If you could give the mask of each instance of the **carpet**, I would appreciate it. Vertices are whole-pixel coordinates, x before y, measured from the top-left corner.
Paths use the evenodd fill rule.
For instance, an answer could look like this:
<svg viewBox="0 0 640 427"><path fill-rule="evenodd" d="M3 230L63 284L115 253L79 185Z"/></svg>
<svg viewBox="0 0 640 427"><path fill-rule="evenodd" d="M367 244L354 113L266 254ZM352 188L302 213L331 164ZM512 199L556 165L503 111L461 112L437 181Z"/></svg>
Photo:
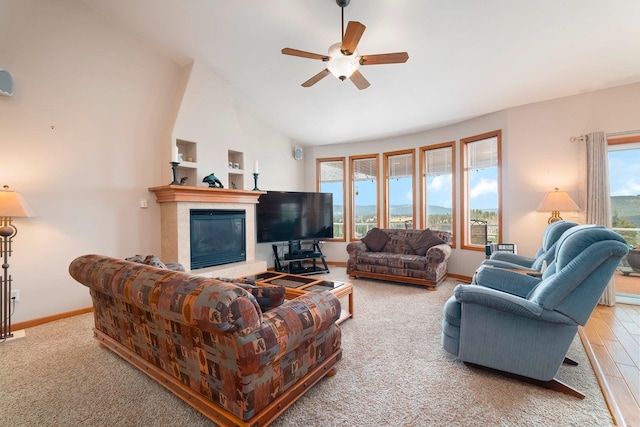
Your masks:
<svg viewBox="0 0 640 427"><path fill-rule="evenodd" d="M579 338L575 339L568 353L580 366L562 366L557 378L581 390L587 396L583 400L507 378L485 371L467 367L443 350L440 344L442 308L457 282L449 279L433 292L420 287L367 280L354 280L355 317L343 323L343 358L337 365L338 373L333 377L323 379L275 421L272 426L527 426L609 426L613 423ZM86 314L28 329L26 338L1 344L0 351L4 374L0 378L0 423L16 426L212 426L209 420L110 351L100 347L92 336L93 314ZM332 267L332 273L325 276L346 281L345 268Z"/></svg>

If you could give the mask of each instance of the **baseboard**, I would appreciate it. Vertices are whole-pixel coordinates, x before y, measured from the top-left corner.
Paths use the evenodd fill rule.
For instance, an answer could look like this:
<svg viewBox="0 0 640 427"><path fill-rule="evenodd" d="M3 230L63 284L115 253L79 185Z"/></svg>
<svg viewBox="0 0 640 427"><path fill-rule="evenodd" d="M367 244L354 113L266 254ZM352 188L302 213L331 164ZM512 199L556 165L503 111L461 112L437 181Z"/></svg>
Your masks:
<svg viewBox="0 0 640 427"><path fill-rule="evenodd" d="M578 327L578 333L597 380L607 406L613 419L615 425L621 427L627 426L619 406L613 394L606 381L602 367L598 362L597 358L583 326Z"/></svg>
<svg viewBox="0 0 640 427"><path fill-rule="evenodd" d="M12 330L24 329L41 325L49 322L63 319L83 314L89 313L93 311L93 307L88 307L86 308L80 309L72 311L53 315L40 318L12 324Z"/></svg>
<svg viewBox="0 0 640 427"><path fill-rule="evenodd" d="M473 282L472 281L472 277L461 275L449 273L447 273L447 279L456 279L469 283Z"/></svg>
<svg viewBox="0 0 640 427"><path fill-rule="evenodd" d="M339 267L346 267L346 262L332 261L326 261L327 264Z"/></svg>

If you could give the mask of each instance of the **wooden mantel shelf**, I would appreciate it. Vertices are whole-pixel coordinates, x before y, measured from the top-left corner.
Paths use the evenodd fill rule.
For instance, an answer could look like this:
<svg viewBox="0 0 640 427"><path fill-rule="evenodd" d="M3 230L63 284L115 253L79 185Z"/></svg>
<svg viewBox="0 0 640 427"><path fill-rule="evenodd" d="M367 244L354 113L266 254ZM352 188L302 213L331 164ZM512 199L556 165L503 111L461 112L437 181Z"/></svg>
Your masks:
<svg viewBox="0 0 640 427"><path fill-rule="evenodd" d="M261 191L254 191L231 189L189 186L175 185L165 185L167 186L153 187L148 189L156 194L156 200L158 203L177 202L198 202L221 203L238 203L257 204L259 196L267 192Z"/></svg>

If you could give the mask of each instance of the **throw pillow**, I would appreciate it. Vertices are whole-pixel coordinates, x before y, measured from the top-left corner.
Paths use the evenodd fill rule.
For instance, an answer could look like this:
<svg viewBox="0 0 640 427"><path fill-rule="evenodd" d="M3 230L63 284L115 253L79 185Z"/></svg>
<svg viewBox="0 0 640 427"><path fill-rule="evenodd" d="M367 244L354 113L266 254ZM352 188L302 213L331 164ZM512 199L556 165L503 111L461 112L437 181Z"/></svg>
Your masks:
<svg viewBox="0 0 640 427"><path fill-rule="evenodd" d="M410 238L408 243L415 253L420 256L425 256L428 249L436 245L446 243L445 241L440 238L429 229L424 229L421 233L414 237Z"/></svg>
<svg viewBox="0 0 640 427"><path fill-rule="evenodd" d="M127 261L139 263L153 266L162 269L166 269L176 271L185 271L184 267L179 263L163 263L157 256L151 255L146 256L138 255L134 255L136 256L125 258L126 262Z"/></svg>
<svg viewBox="0 0 640 427"><path fill-rule="evenodd" d="M377 252L382 251L389 240L389 236L383 231L376 227L373 227L361 240L367 247L370 251Z"/></svg>
<svg viewBox="0 0 640 427"><path fill-rule="evenodd" d="M235 279L218 277L217 279L225 282L232 283L244 289L249 293L254 296L262 312L264 313L272 309L281 305L284 301L286 288L283 286L277 286L273 285L267 286L259 286L255 285L255 281L246 279Z"/></svg>
<svg viewBox="0 0 640 427"><path fill-rule="evenodd" d="M258 286L247 283L235 283L239 286L243 288L254 296L263 313L265 313L270 310L281 305L284 301L286 288L283 286Z"/></svg>

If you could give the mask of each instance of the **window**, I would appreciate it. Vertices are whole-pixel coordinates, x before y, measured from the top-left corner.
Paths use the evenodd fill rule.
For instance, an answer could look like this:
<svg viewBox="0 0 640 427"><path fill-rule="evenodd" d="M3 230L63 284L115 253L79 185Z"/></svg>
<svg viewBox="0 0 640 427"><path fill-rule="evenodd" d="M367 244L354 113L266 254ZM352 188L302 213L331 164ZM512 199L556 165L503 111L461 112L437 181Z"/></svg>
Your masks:
<svg viewBox="0 0 640 427"><path fill-rule="evenodd" d="M316 164L317 180L317 191L327 193L333 193L333 218L334 240L339 240L344 241L346 236L344 225L345 203L345 158L326 158L324 159L317 159Z"/></svg>
<svg viewBox="0 0 640 427"><path fill-rule="evenodd" d="M454 169L455 149L455 141L420 148L420 160L422 189L420 202L421 210L421 221L422 227L431 229L451 232L455 244L455 229L454 225L455 209L455 173Z"/></svg>
<svg viewBox="0 0 640 427"><path fill-rule="evenodd" d="M379 155L373 155L356 156L350 157L351 185L351 240L361 239L371 229L379 226L378 221L378 175L377 177Z"/></svg>
<svg viewBox="0 0 640 427"><path fill-rule="evenodd" d="M462 207L461 229L462 233L462 247L466 249L483 250L486 243L499 243L501 239L501 190L500 177L501 155L501 130L466 138L461 140L462 150L463 179L461 203Z"/></svg>
<svg viewBox="0 0 640 427"><path fill-rule="evenodd" d="M385 218L384 223L386 228L414 228L415 211L413 202L414 196L414 150L404 150L384 154L384 162L386 183L385 187L384 198Z"/></svg>
<svg viewBox="0 0 640 427"><path fill-rule="evenodd" d="M608 139L609 149L608 157L609 167L609 178L611 209L612 229L617 232L634 248L640 248L640 136ZM618 268L620 274L614 274L616 292L616 301L637 304L640 286L640 258L632 254L631 259L629 255L622 260Z"/></svg>

